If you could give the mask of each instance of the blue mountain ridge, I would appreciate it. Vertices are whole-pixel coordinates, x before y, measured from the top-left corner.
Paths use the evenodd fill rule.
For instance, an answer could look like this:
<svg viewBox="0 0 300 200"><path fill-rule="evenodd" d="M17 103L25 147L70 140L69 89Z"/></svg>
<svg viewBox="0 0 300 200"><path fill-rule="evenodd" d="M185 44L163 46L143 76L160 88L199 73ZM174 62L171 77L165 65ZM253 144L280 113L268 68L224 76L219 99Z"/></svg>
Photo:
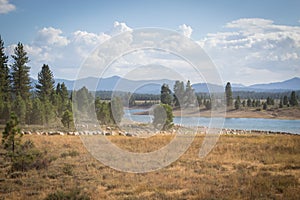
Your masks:
<svg viewBox="0 0 300 200"><path fill-rule="evenodd" d="M170 89L172 89L175 82L175 80L162 79L156 80L131 80L119 77L120 76L113 76L111 77L103 78L89 77L76 80L78 81L73 80L61 79L55 79L56 84L64 82L66 86L69 90L77 90L85 86L88 90L93 91L118 91L131 92L146 94L159 94L160 92L161 85L165 83L169 85ZM280 82L276 82L263 84L257 84L246 86L239 84L232 84L232 91L241 91L264 92L278 92L296 90L300 90L300 77L296 77L291 79ZM223 92L225 86L218 85L210 83L197 83L192 85L192 86L196 92L201 92L205 93L209 92L209 88L215 92ZM31 79L31 83L33 88L38 81L34 79Z"/></svg>

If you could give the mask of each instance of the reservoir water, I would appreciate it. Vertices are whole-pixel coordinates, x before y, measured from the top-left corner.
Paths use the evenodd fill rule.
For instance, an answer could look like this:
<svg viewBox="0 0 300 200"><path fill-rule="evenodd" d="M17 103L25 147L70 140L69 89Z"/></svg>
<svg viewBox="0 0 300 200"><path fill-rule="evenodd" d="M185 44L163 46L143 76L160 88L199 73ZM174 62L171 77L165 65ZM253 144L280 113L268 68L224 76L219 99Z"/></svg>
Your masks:
<svg viewBox="0 0 300 200"><path fill-rule="evenodd" d="M280 132L284 132L296 134L300 134L300 120L287 120L275 119L253 118L225 118L224 121L223 128L233 129L240 130L256 130L265 131ZM186 126L202 126L209 127L212 119L205 117L174 117L174 123L179 125ZM132 120L138 122L147 123L151 123L154 117L150 115L133 115L133 113L141 112L146 110L140 109L125 109L125 113L124 117ZM214 128L220 128L223 124L216 124Z"/></svg>

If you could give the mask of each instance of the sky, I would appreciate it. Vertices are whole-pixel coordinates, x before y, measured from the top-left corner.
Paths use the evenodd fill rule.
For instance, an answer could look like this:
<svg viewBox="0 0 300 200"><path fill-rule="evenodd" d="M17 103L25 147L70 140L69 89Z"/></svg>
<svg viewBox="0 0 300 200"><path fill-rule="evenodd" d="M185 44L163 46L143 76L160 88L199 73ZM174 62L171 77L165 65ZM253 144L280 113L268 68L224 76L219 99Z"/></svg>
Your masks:
<svg viewBox="0 0 300 200"><path fill-rule="evenodd" d="M23 43L30 59L31 75L35 79L44 63L49 65L56 78L76 79L81 67L94 50L104 42L112 39L115 35L145 27L154 27L176 31L199 45L206 53L212 61L219 72L224 83L228 81L248 85L261 83L281 81L300 76L300 0L256 0L248 1L230 0L226 1L218 0L207 1L191 0L145 0L141 1L135 0L104 1L98 0L77 1L69 0L53 0L49 1L43 0L0 0L0 34L5 43L7 55L12 55L15 45L19 42ZM139 64L152 66L170 63L170 56L141 52L127 57L123 63L119 61L119 65L112 66L113 70L106 76L115 75L126 75L131 68L127 67L134 61L134 67ZM192 72L186 69L184 76L195 82L199 82ZM172 66L183 65L182 60L171 58Z"/></svg>

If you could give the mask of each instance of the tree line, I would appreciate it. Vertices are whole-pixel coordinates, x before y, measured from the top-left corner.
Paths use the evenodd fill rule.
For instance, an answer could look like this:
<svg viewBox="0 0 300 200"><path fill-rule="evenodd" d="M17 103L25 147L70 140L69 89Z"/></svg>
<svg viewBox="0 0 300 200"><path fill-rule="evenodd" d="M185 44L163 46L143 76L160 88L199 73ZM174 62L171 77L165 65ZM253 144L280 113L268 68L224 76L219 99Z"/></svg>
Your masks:
<svg viewBox="0 0 300 200"><path fill-rule="evenodd" d="M227 107L232 107L233 105L235 109L239 109L242 107L255 107L260 108L262 105L264 110L267 110L268 106L275 106L275 99L269 96L267 96L265 100L259 99L252 99L249 97L244 98L246 99L241 100L241 97L238 95L234 100L230 82L229 81L226 85L225 89L226 103ZM298 98L295 91L291 91L289 98L286 92L284 96L279 96L279 101L278 108L289 107L293 107L298 106Z"/></svg>
<svg viewBox="0 0 300 200"><path fill-rule="evenodd" d="M83 110L83 106L96 106L97 114L97 118L105 123L115 123L112 114L107 115L107 111L111 113L111 102L101 102L100 99L94 99L92 94L84 87L77 91L70 93L64 83L59 83L55 84L53 73L47 64L43 64L41 70L38 74L38 83L33 87L31 86L30 73L29 58L23 44L19 42L14 49L14 53L12 56L12 64L8 65L8 56L5 54L4 43L0 35L0 123L4 123L9 120L10 114L15 113L21 125L27 124L42 125L62 125L68 128L73 127L73 111L78 113L79 111ZM116 98L114 107L121 109L122 107L118 105L121 101ZM74 102L71 99L76 99L83 102ZM121 115L122 111L116 111ZM72 101L75 104L72 107Z"/></svg>

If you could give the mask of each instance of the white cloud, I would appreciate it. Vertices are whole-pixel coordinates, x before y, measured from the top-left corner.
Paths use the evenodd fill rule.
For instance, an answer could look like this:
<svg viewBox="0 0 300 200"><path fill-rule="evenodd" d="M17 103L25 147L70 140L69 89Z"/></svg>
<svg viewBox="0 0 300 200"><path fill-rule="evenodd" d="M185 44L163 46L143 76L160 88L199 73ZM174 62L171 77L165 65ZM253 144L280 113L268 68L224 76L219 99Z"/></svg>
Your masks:
<svg viewBox="0 0 300 200"><path fill-rule="evenodd" d="M249 84L256 82L264 82L282 80L296 76L300 76L300 26L293 26L277 25L273 21L264 19L256 19L241 19L227 23L224 27L224 31L207 34L206 37L198 42L217 66L224 81L231 81ZM32 76L36 77L38 72L43 63L49 64L56 76L72 79L76 78L77 70L86 58L99 45L107 51L113 51L111 55L117 55L127 50L129 45L133 40L131 32L133 30L124 23L115 22L111 30L105 33L93 33L81 30L74 31L73 33L64 33L62 30L51 27L43 28L37 32L37 36L32 43L24 45L31 61L30 63ZM173 69L194 82L199 79L199 75L194 79L195 75L189 65L178 58L149 51L147 52L136 52L118 59L110 69L112 74L125 75L129 70L138 65L161 65ZM168 47L175 50L181 48L185 53L189 48L184 46L189 38L181 37L174 44L174 38L164 38L161 48ZM102 56L94 52L93 56L84 63L91 66L86 71L86 75L91 76L97 76L99 72L96 64ZM155 38L160 41L162 39L158 36L141 31L140 34L143 41L134 41L138 43L143 42L148 46L152 48L153 44L147 43ZM184 24L179 27L183 35L190 37L193 31L191 27ZM128 31L130 32L118 40L118 37L108 44L103 47L102 43L117 34ZM13 53L13 45L7 48L8 54Z"/></svg>
<svg viewBox="0 0 300 200"><path fill-rule="evenodd" d="M14 5L8 2L10 1L6 0L0 0L0 14L5 14L15 10L16 9L15 5Z"/></svg>
<svg viewBox="0 0 300 200"><path fill-rule="evenodd" d="M281 80L287 79L296 76L300 76L299 72L300 66L300 26L277 25L273 21L264 19L254 18L249 19L240 19L227 23L223 28L227 31L208 34L205 38L199 41L200 46L205 50L220 69L224 80L229 80L234 79L240 82L247 83L258 81L265 82L274 81L275 74L282 77ZM262 76L257 76L257 70L262 70L258 72L264 72L265 77L263 80ZM252 73L251 76L256 78L249 78L244 69L248 69L247 74Z"/></svg>
<svg viewBox="0 0 300 200"><path fill-rule="evenodd" d="M62 36L62 32L60 29L56 29L52 27L47 27L49 28L44 28L38 31L38 35L36 39L36 42L42 45L44 44L47 45L61 46L65 46L69 44L70 41L66 38L67 37Z"/></svg>
<svg viewBox="0 0 300 200"><path fill-rule="evenodd" d="M179 26L179 29L182 34L187 37L190 38L193 31L193 29L189 26L185 24L183 24Z"/></svg>
<svg viewBox="0 0 300 200"><path fill-rule="evenodd" d="M98 34L86 32L87 31L82 31L78 30L73 33L73 41L78 44L91 45L96 45L103 42L108 39L110 38L110 36L106 34L102 33Z"/></svg>
<svg viewBox="0 0 300 200"><path fill-rule="evenodd" d="M128 27L126 24L126 23L115 21L112 29L110 30L109 35L114 36L121 33L128 31L132 31L132 28Z"/></svg>

